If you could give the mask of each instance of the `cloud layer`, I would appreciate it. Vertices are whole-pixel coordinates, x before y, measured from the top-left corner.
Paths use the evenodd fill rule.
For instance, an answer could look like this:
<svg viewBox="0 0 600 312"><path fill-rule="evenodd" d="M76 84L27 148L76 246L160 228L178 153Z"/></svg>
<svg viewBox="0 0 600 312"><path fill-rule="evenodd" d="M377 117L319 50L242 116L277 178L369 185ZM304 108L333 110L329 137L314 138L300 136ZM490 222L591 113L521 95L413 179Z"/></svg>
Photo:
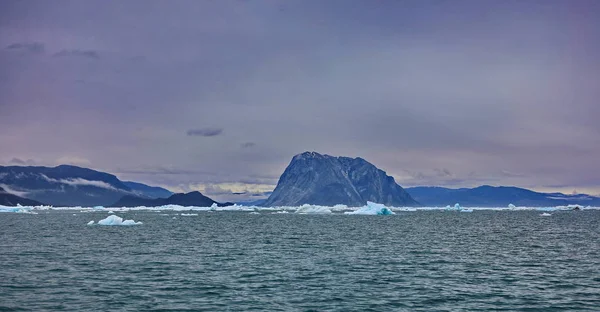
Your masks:
<svg viewBox="0 0 600 312"><path fill-rule="evenodd" d="M557 188L600 190L600 171L596 156L600 155L599 90L600 72L600 4L596 1L513 1L407 2L333 1L140 1L110 2L89 0L63 3L10 1L0 4L0 83L0 147L0 159L35 159L38 164L51 164L65 155L77 155L91 167L116 173L119 177L173 188L256 180L256 176L274 177L260 183L274 185L293 155L312 149L329 155L361 156L391 174L403 185L473 186L478 184L513 185L540 189Z"/></svg>

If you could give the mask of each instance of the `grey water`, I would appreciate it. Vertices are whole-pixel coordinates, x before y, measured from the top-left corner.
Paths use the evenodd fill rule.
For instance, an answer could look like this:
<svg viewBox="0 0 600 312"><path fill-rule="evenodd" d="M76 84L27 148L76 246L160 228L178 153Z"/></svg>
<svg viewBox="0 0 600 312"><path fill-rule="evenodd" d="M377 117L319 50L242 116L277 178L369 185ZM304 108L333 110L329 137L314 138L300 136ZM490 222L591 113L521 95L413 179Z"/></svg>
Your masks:
<svg viewBox="0 0 600 312"><path fill-rule="evenodd" d="M392 216L309 215L232 212L200 212L198 216L182 216L174 211L165 216L155 212L129 211L117 215L145 223L137 226L86 226L87 221L106 218L106 212L83 213L68 211L49 211L37 215L0 213L0 311L350 311L600 311L600 211L556 212L550 217L542 217L536 211L478 211L467 213L434 211L422 212L400 212Z"/></svg>

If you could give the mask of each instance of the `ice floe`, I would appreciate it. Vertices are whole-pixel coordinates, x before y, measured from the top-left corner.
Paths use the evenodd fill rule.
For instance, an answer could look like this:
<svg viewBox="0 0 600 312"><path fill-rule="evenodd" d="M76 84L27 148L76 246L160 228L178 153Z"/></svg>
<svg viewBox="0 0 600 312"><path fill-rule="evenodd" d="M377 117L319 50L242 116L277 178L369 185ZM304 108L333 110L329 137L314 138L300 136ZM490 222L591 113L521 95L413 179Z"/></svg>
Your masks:
<svg viewBox="0 0 600 312"><path fill-rule="evenodd" d="M354 211L345 212L345 214L354 215L394 215L395 213L384 205L382 204L375 203L368 201L366 206L364 206Z"/></svg>
<svg viewBox="0 0 600 312"><path fill-rule="evenodd" d="M323 206L311 205L306 204L297 208L296 213L301 214L331 214L332 212L330 208L330 207Z"/></svg>
<svg viewBox="0 0 600 312"><path fill-rule="evenodd" d="M125 226L130 225L140 225L144 223L140 222L136 222L133 220L125 220L122 218L118 216L113 214L101 220L97 223L98 225L113 226L117 226L121 225ZM88 223L88 225L93 225L93 223ZM89 221L92 222L94 221Z"/></svg>

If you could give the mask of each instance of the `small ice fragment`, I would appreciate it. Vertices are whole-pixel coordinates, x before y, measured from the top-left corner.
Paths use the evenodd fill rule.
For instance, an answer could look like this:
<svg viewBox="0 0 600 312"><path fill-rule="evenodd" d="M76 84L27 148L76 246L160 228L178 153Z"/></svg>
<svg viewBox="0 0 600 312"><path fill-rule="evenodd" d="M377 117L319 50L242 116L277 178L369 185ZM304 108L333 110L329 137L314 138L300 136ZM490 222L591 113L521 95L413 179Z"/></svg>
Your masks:
<svg viewBox="0 0 600 312"><path fill-rule="evenodd" d="M552 216L552 214L544 212L545 213L540 214L540 216L545 216L543 217Z"/></svg>
<svg viewBox="0 0 600 312"><path fill-rule="evenodd" d="M90 221L86 224L89 225L94 225L94 221Z"/></svg>
<svg viewBox="0 0 600 312"><path fill-rule="evenodd" d="M113 214L115 213L111 210L107 212L109 213L107 214Z"/></svg>

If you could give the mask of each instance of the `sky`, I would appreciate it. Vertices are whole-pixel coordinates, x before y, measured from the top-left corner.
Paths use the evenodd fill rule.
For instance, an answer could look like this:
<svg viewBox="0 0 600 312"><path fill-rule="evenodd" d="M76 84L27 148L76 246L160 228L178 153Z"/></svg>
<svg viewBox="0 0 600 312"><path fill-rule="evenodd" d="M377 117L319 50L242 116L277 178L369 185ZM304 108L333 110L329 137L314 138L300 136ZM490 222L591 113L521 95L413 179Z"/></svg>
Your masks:
<svg viewBox="0 0 600 312"><path fill-rule="evenodd" d="M513 185L543 191L600 193L600 0L495 1L275 0L216 1L212 0L135 0L121 1L99 0L2 0L0 6L0 165L42 165L73 164L110 172L121 178L166 187L176 192L199 190L219 200L241 200L273 189L293 155L309 150L336 156L362 157L384 170L402 186L435 185L457 188L483 185Z"/></svg>

